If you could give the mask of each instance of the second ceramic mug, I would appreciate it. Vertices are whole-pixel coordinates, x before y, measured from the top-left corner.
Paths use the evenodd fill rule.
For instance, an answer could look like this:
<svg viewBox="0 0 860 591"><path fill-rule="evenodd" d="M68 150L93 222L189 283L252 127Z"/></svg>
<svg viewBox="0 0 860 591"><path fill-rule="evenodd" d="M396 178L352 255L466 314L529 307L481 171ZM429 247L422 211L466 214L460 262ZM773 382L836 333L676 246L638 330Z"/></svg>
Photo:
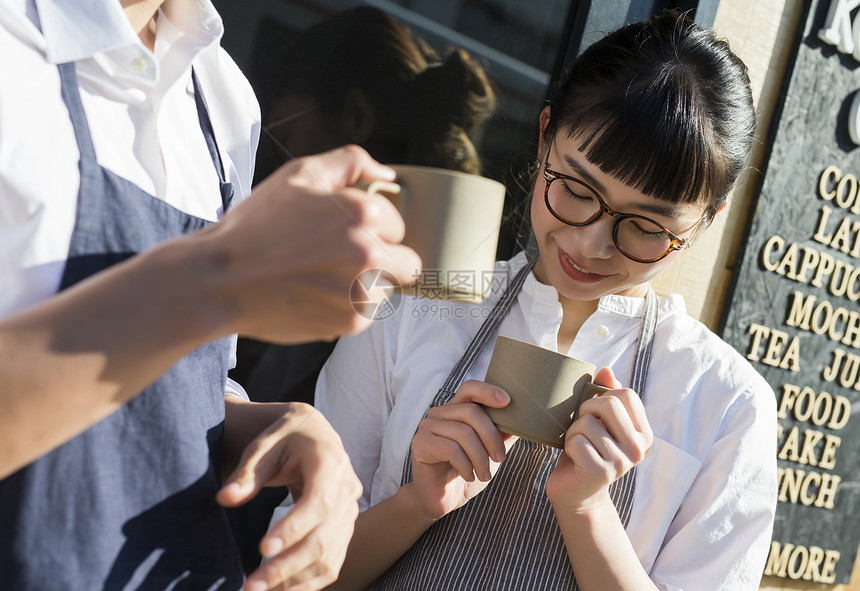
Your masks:
<svg viewBox="0 0 860 591"><path fill-rule="evenodd" d="M396 182L373 181L357 185L369 192L378 193L390 199L398 208L406 223L406 232L403 244L414 249L422 259L423 271L413 285L402 287L400 291L409 295L478 303L490 295L497 245L506 188L499 182L473 174L423 166L391 165L397 174Z"/></svg>
<svg viewBox="0 0 860 591"><path fill-rule="evenodd" d="M609 389L592 383L593 375L596 369L594 365L522 341L500 336L495 345L485 381L504 389L511 397L510 403L504 408L484 407L488 415L501 431L559 448L563 448L566 431L577 417L579 406L586 400Z"/></svg>

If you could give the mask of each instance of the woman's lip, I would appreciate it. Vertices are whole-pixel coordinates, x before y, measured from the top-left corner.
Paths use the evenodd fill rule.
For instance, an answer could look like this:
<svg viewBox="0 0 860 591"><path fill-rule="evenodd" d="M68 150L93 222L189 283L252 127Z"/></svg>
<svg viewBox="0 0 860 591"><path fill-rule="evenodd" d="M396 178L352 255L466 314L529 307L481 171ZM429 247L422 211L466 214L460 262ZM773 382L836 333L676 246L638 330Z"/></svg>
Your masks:
<svg viewBox="0 0 860 591"><path fill-rule="evenodd" d="M594 272L584 268L575 263L561 248L558 249L560 266L567 276L577 281L591 283L604 279L607 275Z"/></svg>

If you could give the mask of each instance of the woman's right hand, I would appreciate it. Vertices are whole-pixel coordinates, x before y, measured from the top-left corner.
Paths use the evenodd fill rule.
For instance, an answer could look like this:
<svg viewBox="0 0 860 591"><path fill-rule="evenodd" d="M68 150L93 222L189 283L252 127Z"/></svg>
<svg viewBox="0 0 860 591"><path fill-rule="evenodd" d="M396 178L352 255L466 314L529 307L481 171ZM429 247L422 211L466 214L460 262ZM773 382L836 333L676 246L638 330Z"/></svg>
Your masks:
<svg viewBox="0 0 860 591"><path fill-rule="evenodd" d="M483 490L496 472L507 451L517 438L499 431L481 406L504 407L510 402L509 395L497 387L477 380L469 380L464 383L453 398L445 405L431 408L421 422L413 439L411 448L413 477L411 488L419 508L429 518L435 520L460 507Z"/></svg>

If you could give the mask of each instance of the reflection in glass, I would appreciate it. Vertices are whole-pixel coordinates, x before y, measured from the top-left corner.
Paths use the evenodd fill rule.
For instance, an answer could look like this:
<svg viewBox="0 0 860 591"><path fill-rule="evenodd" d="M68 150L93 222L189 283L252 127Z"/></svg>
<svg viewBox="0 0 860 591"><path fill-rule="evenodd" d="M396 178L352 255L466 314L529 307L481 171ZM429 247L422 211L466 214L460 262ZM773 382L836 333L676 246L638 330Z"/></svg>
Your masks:
<svg viewBox="0 0 860 591"><path fill-rule="evenodd" d="M481 173L481 161L468 133L491 116L495 105L495 97L483 69L462 49L451 50L444 59L414 35L410 29L386 13L371 7L360 7L333 15L294 37L275 55L270 55L265 90L260 93L266 138L261 144L261 163L258 178L267 175L273 166L287 159L325 151L346 144L359 144L380 162L417 164Z"/></svg>

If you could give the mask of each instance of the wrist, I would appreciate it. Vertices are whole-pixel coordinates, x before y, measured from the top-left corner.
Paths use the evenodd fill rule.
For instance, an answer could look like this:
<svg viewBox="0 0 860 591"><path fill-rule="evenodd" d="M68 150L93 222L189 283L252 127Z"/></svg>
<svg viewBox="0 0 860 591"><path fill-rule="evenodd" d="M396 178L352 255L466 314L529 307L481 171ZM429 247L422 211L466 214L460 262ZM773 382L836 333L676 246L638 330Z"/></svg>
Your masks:
<svg viewBox="0 0 860 591"><path fill-rule="evenodd" d="M239 283L230 254L216 231L217 225L175 239L157 249L151 254L159 259L159 266L164 276L163 283L171 281L171 297L176 300L175 305L184 315L183 321L189 324L192 330L201 337L201 342L206 342L238 332L239 306L228 286Z"/></svg>
<svg viewBox="0 0 860 591"><path fill-rule="evenodd" d="M434 514L426 510L422 505L416 489L414 483L407 483L401 487L393 497L403 516L424 529L429 528L432 524L443 516Z"/></svg>
<svg viewBox="0 0 860 591"><path fill-rule="evenodd" d="M554 500L550 497L550 502L558 519L562 519L579 520L585 522L595 519L598 519L608 511L616 513L615 507L608 491L607 486L595 494L585 498L574 501L567 499Z"/></svg>

